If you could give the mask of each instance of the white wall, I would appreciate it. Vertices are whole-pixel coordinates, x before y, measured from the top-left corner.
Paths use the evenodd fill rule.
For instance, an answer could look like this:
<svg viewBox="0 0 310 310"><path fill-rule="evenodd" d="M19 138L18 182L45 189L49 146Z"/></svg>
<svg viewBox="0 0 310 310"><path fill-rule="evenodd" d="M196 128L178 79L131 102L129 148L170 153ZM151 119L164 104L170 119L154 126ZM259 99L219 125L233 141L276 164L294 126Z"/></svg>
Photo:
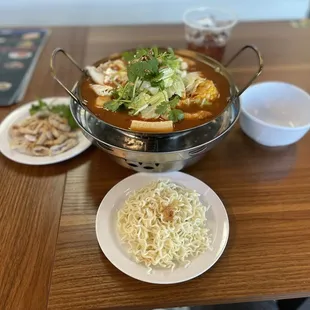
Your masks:
<svg viewBox="0 0 310 310"><path fill-rule="evenodd" d="M177 23L181 22L182 13L189 7L206 6L206 5L233 9L238 15L241 20L266 20L297 19L305 16L310 0L0 0L0 26L7 25L105 25L128 24L167 23Z"/></svg>

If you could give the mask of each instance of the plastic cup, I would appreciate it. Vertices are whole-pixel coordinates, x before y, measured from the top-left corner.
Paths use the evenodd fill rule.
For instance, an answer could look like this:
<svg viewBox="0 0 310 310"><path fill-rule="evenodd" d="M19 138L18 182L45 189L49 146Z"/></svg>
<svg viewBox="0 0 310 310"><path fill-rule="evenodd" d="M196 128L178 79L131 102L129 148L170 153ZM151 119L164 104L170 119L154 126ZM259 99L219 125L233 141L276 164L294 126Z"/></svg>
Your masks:
<svg viewBox="0 0 310 310"><path fill-rule="evenodd" d="M222 60L229 37L233 28L237 22L237 17L231 12L225 10L207 7L188 9L183 16L183 20L185 24L185 36L187 43L189 49L205 54L219 61Z"/></svg>

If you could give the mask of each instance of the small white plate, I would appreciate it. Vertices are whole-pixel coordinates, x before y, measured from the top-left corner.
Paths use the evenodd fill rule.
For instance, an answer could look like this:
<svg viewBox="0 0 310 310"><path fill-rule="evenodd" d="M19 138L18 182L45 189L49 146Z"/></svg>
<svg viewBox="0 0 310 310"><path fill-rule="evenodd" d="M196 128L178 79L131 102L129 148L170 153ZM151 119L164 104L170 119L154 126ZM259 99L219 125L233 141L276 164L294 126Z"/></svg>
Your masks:
<svg viewBox="0 0 310 310"><path fill-rule="evenodd" d="M13 124L23 120L30 115L29 110L32 104L37 104L37 100L21 106L8 115L3 121L0 126L0 150L3 155L12 160L19 163L31 165L45 165L52 164L60 162L67 160L76 156L87 149L91 144L91 142L85 138L81 132L79 132L79 144L73 148L63 153L53 156L32 156L20 153L10 148L10 144L9 129ZM41 99L48 104L64 104L69 105L71 100L67 97L53 97Z"/></svg>
<svg viewBox="0 0 310 310"><path fill-rule="evenodd" d="M192 176L179 172L172 172L168 173L138 173L126 178L120 182L109 191L102 201L97 212L96 223L96 233L99 244L104 254L114 266L126 274L136 279L146 282L158 284L169 284L183 282L198 276L213 266L222 254L226 246L229 234L229 220L224 206L222 202L213 190L206 184ZM148 269L144 265L136 263L127 253L123 245L120 243L116 226L117 214L118 210L122 208L125 200L130 193L158 179L168 179L200 193L201 202L205 205L212 205L206 212L207 225L211 232L212 236L212 251L208 250L192 260L191 264L187 268L183 267L179 267L172 271L169 269L158 269L154 268L151 274L147 273Z"/></svg>

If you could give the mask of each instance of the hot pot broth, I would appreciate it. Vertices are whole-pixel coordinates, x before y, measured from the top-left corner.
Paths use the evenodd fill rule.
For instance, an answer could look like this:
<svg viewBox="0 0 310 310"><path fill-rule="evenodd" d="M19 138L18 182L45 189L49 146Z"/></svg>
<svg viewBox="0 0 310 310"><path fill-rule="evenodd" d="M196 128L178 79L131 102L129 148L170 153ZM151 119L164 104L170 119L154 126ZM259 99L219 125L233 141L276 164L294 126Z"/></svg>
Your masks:
<svg viewBox="0 0 310 310"><path fill-rule="evenodd" d="M173 95L169 100L175 99L179 102L175 109L181 110L185 116L181 119L174 119L172 131L179 131L195 127L203 124L217 117L223 112L227 105L227 100L230 96L230 90L229 83L227 80L221 73L217 72L211 67L201 62L186 58L182 56L183 61L187 63L188 66L186 70L188 72L201 72L201 77L213 82L219 96L211 100L207 100L207 104L198 104L191 101L190 104L182 104L183 100L187 100L176 95ZM122 106L114 112L109 110L103 105L99 107L96 101L99 97L92 87L95 83L92 77L86 75L81 79L80 90L80 94L90 111L100 119L112 125L125 129L130 129L133 120L156 123L160 121L163 122L169 120L169 114L155 118L144 119L140 114L134 115L130 115L128 109L124 106ZM155 132L163 132L168 130L156 129L157 128L150 130L140 130L138 131ZM113 99L113 93L109 96L111 101ZM206 111L211 113L202 113L201 111ZM199 117L201 113L204 117ZM187 93L186 98L190 97ZM112 88L116 88L114 84Z"/></svg>

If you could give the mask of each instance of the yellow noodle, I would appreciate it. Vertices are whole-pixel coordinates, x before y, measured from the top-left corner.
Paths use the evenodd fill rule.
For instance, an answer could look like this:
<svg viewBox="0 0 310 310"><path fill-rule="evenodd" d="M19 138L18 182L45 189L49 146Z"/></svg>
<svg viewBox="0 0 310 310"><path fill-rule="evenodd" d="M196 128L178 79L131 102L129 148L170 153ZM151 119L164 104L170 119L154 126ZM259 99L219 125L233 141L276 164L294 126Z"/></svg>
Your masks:
<svg viewBox="0 0 310 310"><path fill-rule="evenodd" d="M118 211L117 225L121 241L128 246L128 251L134 258L136 262L145 264L150 270L154 266L173 269L179 265L183 265L188 266L191 258L195 257L204 252L209 248L210 250L211 239L206 226L206 206L203 206L199 199L200 195L196 192L174 183L168 180L161 180L152 183L132 193L125 202L123 208Z"/></svg>

